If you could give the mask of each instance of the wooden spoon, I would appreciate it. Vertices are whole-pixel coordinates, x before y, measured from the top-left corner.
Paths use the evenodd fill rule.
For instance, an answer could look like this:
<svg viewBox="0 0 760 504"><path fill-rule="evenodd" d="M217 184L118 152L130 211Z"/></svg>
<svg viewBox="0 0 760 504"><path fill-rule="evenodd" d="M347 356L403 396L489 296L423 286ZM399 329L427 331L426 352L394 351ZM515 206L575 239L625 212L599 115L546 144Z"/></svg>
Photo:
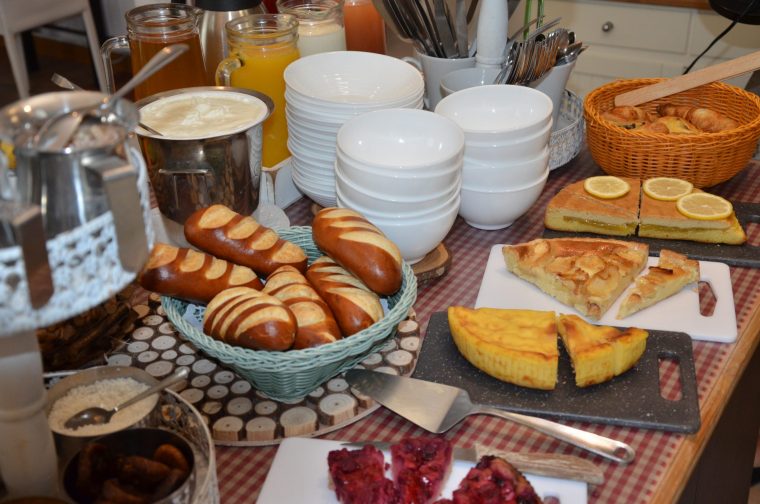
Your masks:
<svg viewBox="0 0 760 504"><path fill-rule="evenodd" d="M747 55L701 69L693 72L617 95L614 100L614 106L620 106L629 105L634 106L713 82L737 76L760 68L760 50Z"/></svg>

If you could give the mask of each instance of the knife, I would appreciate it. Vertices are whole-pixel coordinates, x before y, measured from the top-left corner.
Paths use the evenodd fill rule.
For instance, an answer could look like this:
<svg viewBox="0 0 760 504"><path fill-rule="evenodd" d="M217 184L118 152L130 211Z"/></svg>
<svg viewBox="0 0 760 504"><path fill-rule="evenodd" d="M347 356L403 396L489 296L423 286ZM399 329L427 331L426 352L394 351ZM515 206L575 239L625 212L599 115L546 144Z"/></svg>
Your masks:
<svg viewBox="0 0 760 504"><path fill-rule="evenodd" d="M500 417L528 427L619 463L627 464L635 458L635 451L625 443L594 434L541 418L508 412L497 408L472 403L466 390L455 387L406 377L396 376L364 369L352 369L345 374L348 383L362 393L368 395L387 408L430 432L439 433L447 431L467 416L474 414L485 414Z"/></svg>
<svg viewBox="0 0 760 504"><path fill-rule="evenodd" d="M476 463L485 455L492 455L499 456L507 460L520 471L536 475L550 477L575 480L598 485L604 483L605 479L602 469L592 462L576 456L560 454L512 452L494 450L483 445L469 448L459 447L453 447L453 459ZM384 451L389 451L392 443L375 441L341 443L345 447L359 449L368 444Z"/></svg>

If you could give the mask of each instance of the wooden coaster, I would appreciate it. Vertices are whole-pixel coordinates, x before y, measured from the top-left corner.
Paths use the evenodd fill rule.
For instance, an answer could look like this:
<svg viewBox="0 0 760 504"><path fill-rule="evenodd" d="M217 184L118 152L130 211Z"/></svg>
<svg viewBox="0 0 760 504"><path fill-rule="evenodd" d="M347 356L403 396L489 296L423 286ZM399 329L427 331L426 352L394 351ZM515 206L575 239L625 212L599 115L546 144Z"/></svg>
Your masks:
<svg viewBox="0 0 760 504"><path fill-rule="evenodd" d="M411 266L419 284L445 275L451 265L452 258L450 252L442 242L434 250L429 253L420 261Z"/></svg>

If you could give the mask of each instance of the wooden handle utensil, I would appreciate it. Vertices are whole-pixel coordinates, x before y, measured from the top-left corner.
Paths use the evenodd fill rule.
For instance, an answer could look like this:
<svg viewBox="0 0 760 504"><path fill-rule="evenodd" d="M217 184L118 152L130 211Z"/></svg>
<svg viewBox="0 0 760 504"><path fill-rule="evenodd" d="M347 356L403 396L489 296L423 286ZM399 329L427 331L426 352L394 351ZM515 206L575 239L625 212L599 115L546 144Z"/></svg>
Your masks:
<svg viewBox="0 0 760 504"><path fill-rule="evenodd" d="M747 55L701 69L685 75L680 76L617 95L614 100L615 106L629 105L634 106L713 82L737 76L760 68L760 50Z"/></svg>

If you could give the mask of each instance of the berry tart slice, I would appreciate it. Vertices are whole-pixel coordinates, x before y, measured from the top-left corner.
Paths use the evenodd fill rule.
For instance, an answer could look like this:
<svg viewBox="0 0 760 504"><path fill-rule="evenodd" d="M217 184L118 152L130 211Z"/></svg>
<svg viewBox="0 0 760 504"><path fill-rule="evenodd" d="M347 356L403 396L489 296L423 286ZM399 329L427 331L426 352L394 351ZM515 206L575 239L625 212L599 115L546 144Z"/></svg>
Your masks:
<svg viewBox="0 0 760 504"><path fill-rule="evenodd" d="M460 483L458 489L453 492L452 499L441 499L435 504L541 504L542 501L526 478L508 462L502 458L491 456L483 456L477 465L470 470L467 475Z"/></svg>
<svg viewBox="0 0 760 504"><path fill-rule="evenodd" d="M331 451L328 455L328 463L329 473L339 502L346 504L394 504L398 502L396 490L392 481L385 477L386 464L383 453L374 446L367 445L359 450L352 450L344 449Z"/></svg>
<svg viewBox="0 0 760 504"><path fill-rule="evenodd" d="M451 469L452 459L452 447L449 441L444 438L407 438L391 447L392 472L401 504L426 504L438 497Z"/></svg>

